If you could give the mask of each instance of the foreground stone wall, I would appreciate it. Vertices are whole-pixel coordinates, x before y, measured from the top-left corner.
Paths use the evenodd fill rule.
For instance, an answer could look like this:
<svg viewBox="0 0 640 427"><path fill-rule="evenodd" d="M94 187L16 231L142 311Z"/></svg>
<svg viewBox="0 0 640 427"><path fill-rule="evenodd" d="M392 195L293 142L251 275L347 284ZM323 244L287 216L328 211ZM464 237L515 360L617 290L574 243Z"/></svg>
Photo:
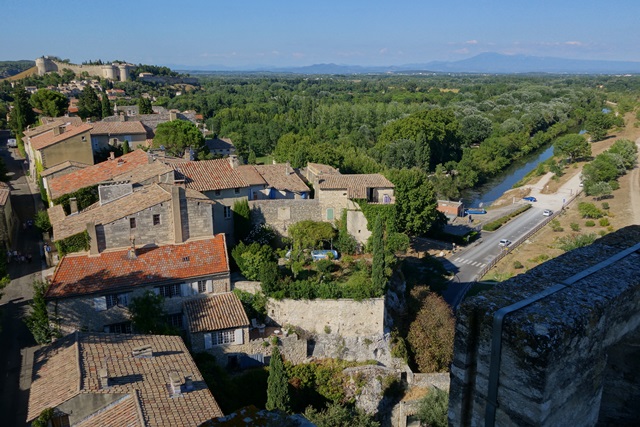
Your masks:
<svg viewBox="0 0 640 427"><path fill-rule="evenodd" d="M277 300L269 299L267 306L267 314L271 321L282 326L293 325L315 334L337 334L343 337L361 337L371 335L382 335L384 331L384 318L385 308L384 297L359 301L350 299L330 300Z"/></svg>
<svg viewBox="0 0 640 427"><path fill-rule="evenodd" d="M299 221L308 220L321 221L322 219L320 206L317 200L299 199L280 199L278 200L263 200L249 201L249 205L251 209L251 217L252 225L267 224L272 227L283 236L288 236L287 228Z"/></svg>
<svg viewBox="0 0 640 427"><path fill-rule="evenodd" d="M603 237L590 246L572 251L505 282L465 303L458 311L451 379L449 423L456 426L485 425L491 357L492 322L495 311L537 294L563 282L566 287L506 316L501 336L502 348L498 369L499 375L495 416L495 425L505 426L614 425L633 425L640 418L638 373L640 369L639 345L640 311L640 257L637 244L640 240L640 226L632 226ZM631 247L631 251L622 257L621 252ZM596 265L608 259L607 265ZM620 259L610 259L618 254Z"/></svg>

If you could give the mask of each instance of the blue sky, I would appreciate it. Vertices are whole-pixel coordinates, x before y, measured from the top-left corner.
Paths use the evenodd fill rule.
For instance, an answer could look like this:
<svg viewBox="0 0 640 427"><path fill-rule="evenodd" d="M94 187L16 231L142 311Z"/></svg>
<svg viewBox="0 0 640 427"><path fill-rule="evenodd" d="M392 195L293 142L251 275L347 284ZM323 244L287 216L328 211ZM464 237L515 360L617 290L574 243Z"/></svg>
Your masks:
<svg viewBox="0 0 640 427"><path fill-rule="evenodd" d="M148 1L144 0L75 1L71 0L1 0L0 60L34 59L42 55L55 55L78 63L91 59L115 60L120 59L135 63L166 65L246 67L251 66L301 66L322 63L358 65L395 65L464 59L485 52L586 59L640 61L640 0L618 0L612 3L590 0L424 0L420 1L346 0L337 1L269 0Z"/></svg>

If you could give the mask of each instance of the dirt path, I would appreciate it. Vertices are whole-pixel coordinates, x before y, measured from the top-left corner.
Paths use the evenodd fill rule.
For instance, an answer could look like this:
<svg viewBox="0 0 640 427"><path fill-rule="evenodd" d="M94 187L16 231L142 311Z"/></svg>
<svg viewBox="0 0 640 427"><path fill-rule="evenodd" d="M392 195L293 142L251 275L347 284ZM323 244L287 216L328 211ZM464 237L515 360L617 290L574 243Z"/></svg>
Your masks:
<svg viewBox="0 0 640 427"><path fill-rule="evenodd" d="M630 206L633 220L633 224L640 224L640 167L636 166L630 174L629 196L630 200ZM636 144L640 152L640 138L636 139Z"/></svg>

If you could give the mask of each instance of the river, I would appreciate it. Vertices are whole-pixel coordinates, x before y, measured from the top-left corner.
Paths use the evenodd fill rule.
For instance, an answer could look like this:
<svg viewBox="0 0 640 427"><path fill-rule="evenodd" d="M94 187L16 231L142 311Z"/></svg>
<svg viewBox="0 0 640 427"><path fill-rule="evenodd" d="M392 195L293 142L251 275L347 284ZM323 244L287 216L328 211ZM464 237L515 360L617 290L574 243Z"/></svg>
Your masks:
<svg viewBox="0 0 640 427"><path fill-rule="evenodd" d="M516 161L499 175L491 179L480 187L463 191L462 197L465 207L487 207L501 196L528 173L533 170L542 162L553 156L553 144L549 146Z"/></svg>

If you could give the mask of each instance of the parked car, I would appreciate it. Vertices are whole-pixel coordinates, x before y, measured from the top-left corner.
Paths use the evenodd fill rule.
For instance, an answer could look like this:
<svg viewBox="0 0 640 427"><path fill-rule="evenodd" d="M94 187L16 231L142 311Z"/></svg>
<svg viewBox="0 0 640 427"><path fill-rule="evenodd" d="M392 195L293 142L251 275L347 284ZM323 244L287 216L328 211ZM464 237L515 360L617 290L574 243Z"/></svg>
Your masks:
<svg viewBox="0 0 640 427"><path fill-rule="evenodd" d="M311 253L312 257L314 261L318 261L322 259L338 259L339 255L337 251L335 250L313 250Z"/></svg>
<svg viewBox="0 0 640 427"><path fill-rule="evenodd" d="M7 140L7 146L11 148L16 148L17 146L17 140L13 138L11 138Z"/></svg>
<svg viewBox="0 0 640 427"><path fill-rule="evenodd" d="M553 213L553 211L548 209L545 209L543 212L543 216L551 216Z"/></svg>
<svg viewBox="0 0 640 427"><path fill-rule="evenodd" d="M524 197L523 200L531 202L537 202L537 199L535 197L531 196L526 196L528 197Z"/></svg>
<svg viewBox="0 0 640 427"><path fill-rule="evenodd" d="M504 247L508 247L512 242L510 240L506 239L501 239L499 242L499 246Z"/></svg>

